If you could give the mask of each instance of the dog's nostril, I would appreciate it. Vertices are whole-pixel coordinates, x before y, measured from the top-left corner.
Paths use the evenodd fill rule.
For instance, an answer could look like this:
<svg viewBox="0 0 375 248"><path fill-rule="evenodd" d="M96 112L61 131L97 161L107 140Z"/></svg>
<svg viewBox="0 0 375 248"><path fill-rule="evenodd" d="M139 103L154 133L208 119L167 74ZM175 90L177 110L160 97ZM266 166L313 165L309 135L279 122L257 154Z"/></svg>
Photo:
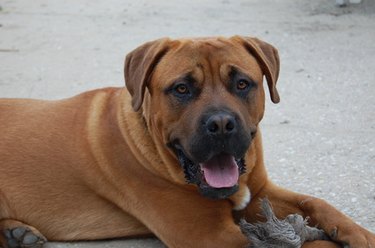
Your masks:
<svg viewBox="0 0 375 248"><path fill-rule="evenodd" d="M219 128L218 124L215 122L210 122L207 127L208 131L212 133L214 133L218 132Z"/></svg>
<svg viewBox="0 0 375 248"><path fill-rule="evenodd" d="M215 114L217 115L213 115L207 120L206 124L206 128L209 133L214 134L228 134L232 132L236 129L236 125L235 120L231 115L225 114Z"/></svg>
<svg viewBox="0 0 375 248"><path fill-rule="evenodd" d="M225 126L226 131L230 132L230 131L234 130L235 126L234 121L233 122L230 118L230 120L228 120L227 124Z"/></svg>

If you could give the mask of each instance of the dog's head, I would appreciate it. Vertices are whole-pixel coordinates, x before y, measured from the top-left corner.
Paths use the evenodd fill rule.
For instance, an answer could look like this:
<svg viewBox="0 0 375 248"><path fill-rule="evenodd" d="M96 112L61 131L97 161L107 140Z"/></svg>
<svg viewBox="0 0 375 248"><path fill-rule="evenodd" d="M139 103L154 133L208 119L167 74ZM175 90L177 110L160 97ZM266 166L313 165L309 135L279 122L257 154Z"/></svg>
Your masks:
<svg viewBox="0 0 375 248"><path fill-rule="evenodd" d="M144 44L127 55L125 65L125 75L126 85L132 97L132 105L135 111L143 110L150 132L165 145L166 152L171 154L184 172L187 182L196 184L203 195L213 198L226 198L237 191L239 177L245 170L244 157L256 133L258 124L263 117L264 109L264 103L263 74L266 78L271 98L274 103L280 102L276 86L279 70L279 57L276 49L270 45L255 38L249 38L236 36L229 38L208 38L175 40L161 39Z"/></svg>

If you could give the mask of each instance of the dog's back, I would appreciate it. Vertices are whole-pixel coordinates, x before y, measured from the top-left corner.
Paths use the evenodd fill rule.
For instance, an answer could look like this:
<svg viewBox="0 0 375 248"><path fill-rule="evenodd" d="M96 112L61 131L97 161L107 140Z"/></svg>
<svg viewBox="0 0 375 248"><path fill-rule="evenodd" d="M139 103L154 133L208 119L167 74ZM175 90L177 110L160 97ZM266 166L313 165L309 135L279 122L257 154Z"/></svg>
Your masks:
<svg viewBox="0 0 375 248"><path fill-rule="evenodd" d="M96 121L101 121L106 113L101 108L110 104L110 99L119 91L115 88L109 88L83 93L72 98L56 101L48 101L24 99L0 99L0 219L15 219L38 226L45 236L59 239L59 237L74 239L75 236L86 237L92 235L84 228L89 228L91 232L95 232L95 228L99 228L99 222L106 222L108 217L113 219L113 224L118 222L127 223L131 222L120 218L128 218L122 213L120 217L118 211L106 201L91 191L89 185L84 184L82 173L92 171L93 177L100 180L95 169L92 148L90 142L90 125L94 125ZM96 221L98 225L89 222L88 220ZM54 226L53 230L47 226ZM86 231L87 235L81 234Z"/></svg>

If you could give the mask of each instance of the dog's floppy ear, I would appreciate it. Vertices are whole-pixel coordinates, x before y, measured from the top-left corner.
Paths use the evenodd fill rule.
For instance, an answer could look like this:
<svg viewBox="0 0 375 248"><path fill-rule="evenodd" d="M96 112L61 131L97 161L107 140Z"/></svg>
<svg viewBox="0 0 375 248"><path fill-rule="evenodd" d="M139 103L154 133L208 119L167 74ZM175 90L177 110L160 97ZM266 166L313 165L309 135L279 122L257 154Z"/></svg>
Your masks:
<svg viewBox="0 0 375 248"><path fill-rule="evenodd" d="M168 50L168 38L163 38L154 41L148 42L142 45L126 55L124 70L125 78L125 82L126 86L132 97L132 106L135 111L138 111L142 105L145 91L145 89L150 79L155 67Z"/></svg>
<svg viewBox="0 0 375 248"><path fill-rule="evenodd" d="M271 99L273 103L279 103L280 99L276 86L276 83L278 79L279 74L280 64L278 52L276 48L269 44L256 38L250 37L242 37L236 36L241 39L246 50L254 56L257 60L266 78L270 94Z"/></svg>

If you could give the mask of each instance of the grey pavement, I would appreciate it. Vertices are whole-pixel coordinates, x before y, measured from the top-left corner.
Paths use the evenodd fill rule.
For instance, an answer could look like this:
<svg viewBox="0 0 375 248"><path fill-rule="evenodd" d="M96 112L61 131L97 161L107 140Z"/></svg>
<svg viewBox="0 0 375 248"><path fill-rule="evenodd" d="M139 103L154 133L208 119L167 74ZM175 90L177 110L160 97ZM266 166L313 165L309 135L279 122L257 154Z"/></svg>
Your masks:
<svg viewBox="0 0 375 248"><path fill-rule="evenodd" d="M282 102L276 106L267 99L266 114L262 123L262 129L266 162L270 177L278 184L297 191L324 198L366 228L375 231L375 0L364 0L362 4L342 8L334 7L334 0L285 0L281 1L261 0L210 0L174 1L162 0L146 1L113 0L103 1L79 0L62 1L56 0L0 0L0 97L57 99L72 96L86 90L102 87L123 85L123 64L125 54L146 41L165 36L178 37L223 35L228 36L236 34L256 36L271 43L279 49L282 67L278 86ZM76 247L130 247L164 247L155 239L134 239L81 243L50 243L47 247L55 248Z"/></svg>

